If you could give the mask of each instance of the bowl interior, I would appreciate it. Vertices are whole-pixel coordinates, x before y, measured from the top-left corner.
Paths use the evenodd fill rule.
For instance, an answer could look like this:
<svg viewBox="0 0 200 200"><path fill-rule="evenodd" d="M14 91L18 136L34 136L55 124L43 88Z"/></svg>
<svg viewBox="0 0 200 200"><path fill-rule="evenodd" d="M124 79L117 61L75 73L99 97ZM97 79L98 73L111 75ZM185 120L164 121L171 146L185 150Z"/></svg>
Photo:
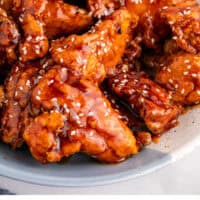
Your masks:
<svg viewBox="0 0 200 200"><path fill-rule="evenodd" d="M200 144L200 109L198 106L196 109L192 109L180 118L180 125L176 128L171 130L162 137L160 143L151 145L136 156L133 157L122 163L113 165L101 164L82 154L75 155L59 164L54 164L42 165L33 159L29 153L25 148L15 151L14 151L8 146L4 144L0 144L0 175L6 176L15 179L33 183L55 186L92 186L115 182L143 175L147 173L155 170L177 159L182 156L187 152L191 151L195 146Z"/></svg>

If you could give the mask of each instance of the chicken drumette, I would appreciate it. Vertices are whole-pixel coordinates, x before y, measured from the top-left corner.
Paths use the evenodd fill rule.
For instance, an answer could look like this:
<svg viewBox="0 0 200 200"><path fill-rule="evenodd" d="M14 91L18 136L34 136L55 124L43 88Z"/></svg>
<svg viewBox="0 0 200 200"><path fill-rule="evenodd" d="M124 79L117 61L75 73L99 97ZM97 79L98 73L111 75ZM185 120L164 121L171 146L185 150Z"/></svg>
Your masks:
<svg viewBox="0 0 200 200"><path fill-rule="evenodd" d="M65 3L61 0L56 1L52 0L13 0L13 6L12 13L15 18L17 18L22 27L24 34L24 38L19 47L22 62L32 60L43 57L47 53L48 49L48 39L59 35L66 34L76 33L86 29L91 24L92 20L86 11L75 6Z"/></svg>
<svg viewBox="0 0 200 200"><path fill-rule="evenodd" d="M14 67L6 83L6 104L3 111L2 123L1 127L3 131L1 137L5 143L9 143L14 147L19 147L22 143L24 139L28 145L34 157L43 163L60 161L63 157L71 155L80 151L88 154L102 161L109 162L118 162L137 152L137 148L136 141L132 132L120 118L118 113L114 111L108 101L99 89L91 83L85 80L77 81L69 71L64 67L58 66L50 67L52 62L48 60L27 64L19 64ZM51 68L48 72L47 68Z"/></svg>
<svg viewBox="0 0 200 200"><path fill-rule="evenodd" d="M138 115L137 113L133 112L133 111L130 107L125 101L121 99L109 89L109 87L107 79L100 87L103 92L105 96L109 101L113 109L118 113L119 119L123 121L133 132L136 138L137 145L139 149L143 147L144 146L150 145L152 141L152 135L149 131L144 122Z"/></svg>
<svg viewBox="0 0 200 200"><path fill-rule="evenodd" d="M172 32L173 38L177 43L178 46L184 50L190 53L198 53L200 50L200 33L199 35L200 29L200 8L199 4L195 1L187 0L189 1L184 1L180 3L177 5L167 7L161 11L161 17L164 21L170 25Z"/></svg>
<svg viewBox="0 0 200 200"><path fill-rule="evenodd" d="M159 65L160 66L158 72L155 77L155 80L169 91L172 97L171 97L173 101L182 105L191 105L200 103L200 55L194 55L183 52L180 52L169 56L165 56L161 57L155 61L156 65L155 66Z"/></svg>
<svg viewBox="0 0 200 200"><path fill-rule="evenodd" d="M4 64L6 61L10 62L14 60L16 60L16 56L15 49L17 44L18 44L20 37L17 27L12 18L7 15L6 11L0 8L0 53L1 57L0 61L0 65Z"/></svg>
<svg viewBox="0 0 200 200"><path fill-rule="evenodd" d="M60 64L76 72L77 76L83 77L94 82L99 82L103 80L107 74L113 73L115 66L119 63L124 52L125 48L130 36L130 29L135 27L137 23L137 18L132 18L126 9L120 9L104 20L98 23L87 33L80 36L76 35L73 35L67 38L63 38L53 41L51 47L51 52L52 56L56 63Z"/></svg>
<svg viewBox="0 0 200 200"><path fill-rule="evenodd" d="M168 12L168 7L173 6L178 9L182 6L188 6L188 7L193 5L196 4L196 0L155 0L152 1L148 0L144 0L138 1L126 0L126 6L129 11L139 16L139 25L137 29L137 34L138 38L140 38L145 47L150 48L156 49L160 50L160 46L162 45L163 39L167 39L166 38L170 33L171 32L170 28L169 23L167 23L163 16L164 14L165 13L169 14L170 15L168 16L173 18L173 15L178 15L178 11L172 14Z"/></svg>
<svg viewBox="0 0 200 200"><path fill-rule="evenodd" d="M173 127L177 125L177 118L180 113L180 111L178 107L171 103L167 92L155 83L148 78L143 72L130 72L128 73L122 73L114 77L109 79L110 86L117 95L122 98L131 105L132 109L138 113L145 122L150 131L155 134L160 134Z"/></svg>
<svg viewBox="0 0 200 200"><path fill-rule="evenodd" d="M32 106L41 110L40 114L25 128L24 137L34 157L44 163L60 161L62 157L71 155L80 151L88 154L102 161L111 162L118 162L133 154L137 153L137 148L135 139L132 133L129 129L119 118L117 113L112 108L110 104L99 89L90 82L83 80L70 82L71 76L65 67L55 66L44 75L32 92L31 97Z"/></svg>
<svg viewBox="0 0 200 200"><path fill-rule="evenodd" d="M27 64L20 63L16 63L16 64L12 66L12 69L4 84L5 86L5 105L3 106L3 110L1 120L1 128L2 130L1 135L1 139L6 143L11 144L13 148L19 147L23 143L23 139L22 134L26 125L29 123L33 114L32 110L30 106L30 94L33 87L38 81L42 76L46 67L52 63L48 60L44 59L39 62L35 62Z"/></svg>

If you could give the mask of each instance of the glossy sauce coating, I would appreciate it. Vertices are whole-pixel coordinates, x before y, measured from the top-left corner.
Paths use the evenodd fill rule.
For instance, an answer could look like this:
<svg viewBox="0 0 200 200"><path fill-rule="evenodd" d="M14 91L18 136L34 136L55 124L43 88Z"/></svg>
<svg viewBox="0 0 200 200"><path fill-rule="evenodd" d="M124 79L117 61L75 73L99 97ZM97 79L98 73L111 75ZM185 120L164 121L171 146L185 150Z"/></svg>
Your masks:
<svg viewBox="0 0 200 200"><path fill-rule="evenodd" d="M182 3L178 5L180 6L173 6L169 7L162 11L161 16L170 26L173 34L173 38L177 43L178 46L184 50L190 53L198 53L200 49L200 40L199 36L200 26L200 9L199 4L195 1L185 1Z"/></svg>
<svg viewBox="0 0 200 200"><path fill-rule="evenodd" d="M1 139L6 143L11 144L13 148L20 147L23 142L23 138L22 136L25 126L27 126L31 119L31 116L37 114L38 110L31 108L30 103L30 94L33 87L38 81L40 79L44 69L48 66L46 61L41 61L41 64L37 62L30 64L17 63L13 66L11 71L5 83L5 103L2 114L1 119L1 130L2 128Z"/></svg>
<svg viewBox="0 0 200 200"><path fill-rule="evenodd" d="M42 163L59 162L64 158L80 152L88 155L102 162L115 163L122 161L138 152L168 130L176 126L183 107L200 103L199 58L199 6L195 0L127 0L123 1L113 0L90 0L84 1L68 0L0 0L0 85L0 108L1 126L0 139L14 148L18 148L26 144L34 158Z"/></svg>
<svg viewBox="0 0 200 200"><path fill-rule="evenodd" d="M51 54L56 63L60 64L76 72L77 76L83 77L86 79L91 80L95 82L101 82L105 78L107 74L112 73L116 65L120 62L130 36L130 27L132 23L132 29L137 23L137 18L132 18L126 9L122 9L115 12L104 20L99 22L87 33L80 36L76 35L73 35L67 38L63 38L53 41L51 45Z"/></svg>
<svg viewBox="0 0 200 200"><path fill-rule="evenodd" d="M39 115L26 129L24 133L24 137L33 155L42 162L54 162L59 160L64 156L68 156L77 152L82 151L102 161L109 162L118 162L133 154L137 153L137 148L135 139L129 128L119 119L118 114L113 110L108 101L103 95L99 89L90 82L83 80L69 84L68 83L68 72L66 68L58 66L55 66L42 77L38 84L33 90L31 96L32 106L39 108L44 113ZM41 132L36 131L38 126L43 130L43 120L51 120L51 117L55 112L58 117L58 126L55 117L55 127L53 127L53 131L47 132L41 130ZM41 141L49 141L53 137L52 134L54 135L54 143L53 148L46 149ZM55 148L54 150L55 145L57 148L56 152L60 155L53 158ZM45 123L44 128L50 126L52 124ZM72 144L79 148L71 147ZM39 143L42 147L37 147ZM49 143L48 142L44 142L44 145ZM51 158L47 157L50 153Z"/></svg>
<svg viewBox="0 0 200 200"><path fill-rule="evenodd" d="M141 72L137 73L133 72L131 73L123 73L109 80L110 85L115 93L128 102L133 109L140 114L141 118L143 118L147 126L152 133L156 134L160 134L173 127L177 125L177 118L181 112L176 105L170 103L170 100L166 91L149 79L147 78L145 74Z"/></svg>
<svg viewBox="0 0 200 200"><path fill-rule="evenodd" d="M199 63L200 59L200 55L194 55L183 52L180 52L169 56L164 56L160 61L160 63L158 59L156 62L163 66L162 67L158 73L156 75L155 80L170 91L170 94L173 101L178 103L182 105L191 105L198 104L200 101L200 67Z"/></svg>
<svg viewBox="0 0 200 200"><path fill-rule="evenodd" d="M67 4L60 0L56 1L50 0L14 0L13 4L14 4L12 13L21 25L24 33L24 38L19 47L21 57L20 59L25 62L31 60L33 60L37 58L41 58L47 54L48 50L48 38L50 38L64 34L68 34L72 33L79 32L85 29L91 24L92 20L86 11L75 6Z"/></svg>
<svg viewBox="0 0 200 200"><path fill-rule="evenodd" d="M89 6L90 11L94 17L101 18L103 16L107 16L111 14L115 9L119 9L122 5L124 5L123 1L115 0L89 0L87 1L88 5L88 8Z"/></svg>

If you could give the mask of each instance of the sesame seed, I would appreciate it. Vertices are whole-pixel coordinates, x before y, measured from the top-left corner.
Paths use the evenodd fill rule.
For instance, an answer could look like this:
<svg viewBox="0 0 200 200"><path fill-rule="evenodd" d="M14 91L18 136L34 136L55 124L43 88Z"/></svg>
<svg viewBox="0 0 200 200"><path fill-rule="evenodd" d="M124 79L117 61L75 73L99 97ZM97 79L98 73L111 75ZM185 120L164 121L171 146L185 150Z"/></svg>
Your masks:
<svg viewBox="0 0 200 200"><path fill-rule="evenodd" d="M52 98L51 101L56 102L57 102L57 98Z"/></svg>
<svg viewBox="0 0 200 200"><path fill-rule="evenodd" d="M198 75L193 73L192 76L194 78L198 77L196 76Z"/></svg>
<svg viewBox="0 0 200 200"><path fill-rule="evenodd" d="M30 80L27 80L26 82L26 86L30 86L31 83Z"/></svg>
<svg viewBox="0 0 200 200"><path fill-rule="evenodd" d="M19 86L19 90L23 91L21 90L23 90L23 87L21 86Z"/></svg>
<svg viewBox="0 0 200 200"><path fill-rule="evenodd" d="M140 102L143 103L144 103L144 98L140 98Z"/></svg>
<svg viewBox="0 0 200 200"><path fill-rule="evenodd" d="M184 88L181 90L181 94L184 94L185 93L185 89Z"/></svg>
<svg viewBox="0 0 200 200"><path fill-rule="evenodd" d="M40 54L40 50L39 49L35 49L35 52L38 56Z"/></svg>
<svg viewBox="0 0 200 200"><path fill-rule="evenodd" d="M186 71L182 73L185 75L188 75L189 73L190 72Z"/></svg>
<svg viewBox="0 0 200 200"><path fill-rule="evenodd" d="M64 50L61 48L57 48L58 53L59 52L63 52Z"/></svg>
<svg viewBox="0 0 200 200"><path fill-rule="evenodd" d="M80 113L79 116L82 117L84 116L84 113Z"/></svg>
<svg viewBox="0 0 200 200"><path fill-rule="evenodd" d="M193 66L189 65L188 64L187 69L191 69L191 67Z"/></svg>
<svg viewBox="0 0 200 200"><path fill-rule="evenodd" d="M175 84L174 88L175 86L175 89L178 89L179 85L177 84Z"/></svg>
<svg viewBox="0 0 200 200"><path fill-rule="evenodd" d="M171 73L171 69L169 68L167 68L166 71L169 71L167 72Z"/></svg>
<svg viewBox="0 0 200 200"><path fill-rule="evenodd" d="M185 64L189 64L190 62L190 60L185 60L184 62Z"/></svg>
<svg viewBox="0 0 200 200"><path fill-rule="evenodd" d="M52 80L48 81L48 85L50 85L54 83L54 82L53 78Z"/></svg>
<svg viewBox="0 0 200 200"><path fill-rule="evenodd" d="M72 131L71 132L70 134L72 135L72 136L76 134L76 131L74 130Z"/></svg>
<svg viewBox="0 0 200 200"><path fill-rule="evenodd" d="M63 63L64 61L64 59L62 58L60 58L60 63Z"/></svg>
<svg viewBox="0 0 200 200"><path fill-rule="evenodd" d="M36 96L37 101L38 100L41 100L40 96Z"/></svg>
<svg viewBox="0 0 200 200"><path fill-rule="evenodd" d="M94 134L92 131L90 131L89 135L91 138Z"/></svg>
<svg viewBox="0 0 200 200"><path fill-rule="evenodd" d="M8 118L13 118L13 115L11 114L7 115L10 117Z"/></svg>
<svg viewBox="0 0 200 200"><path fill-rule="evenodd" d="M91 110L88 114L88 116L94 116L94 112L92 111Z"/></svg>

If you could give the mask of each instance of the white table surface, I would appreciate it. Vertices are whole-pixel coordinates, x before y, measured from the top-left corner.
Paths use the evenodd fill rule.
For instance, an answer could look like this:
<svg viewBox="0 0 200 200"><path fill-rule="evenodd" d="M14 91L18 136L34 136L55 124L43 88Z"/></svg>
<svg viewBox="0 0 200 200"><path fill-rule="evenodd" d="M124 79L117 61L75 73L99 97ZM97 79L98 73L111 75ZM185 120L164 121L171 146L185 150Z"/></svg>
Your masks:
<svg viewBox="0 0 200 200"><path fill-rule="evenodd" d="M182 159L160 170L148 175L132 180L111 185L100 186L96 187L82 188L57 188L42 186L34 185L11 180L0 176L0 188L8 190L12 193L21 194L200 194L200 146L193 151L193 152L186 156Z"/></svg>

